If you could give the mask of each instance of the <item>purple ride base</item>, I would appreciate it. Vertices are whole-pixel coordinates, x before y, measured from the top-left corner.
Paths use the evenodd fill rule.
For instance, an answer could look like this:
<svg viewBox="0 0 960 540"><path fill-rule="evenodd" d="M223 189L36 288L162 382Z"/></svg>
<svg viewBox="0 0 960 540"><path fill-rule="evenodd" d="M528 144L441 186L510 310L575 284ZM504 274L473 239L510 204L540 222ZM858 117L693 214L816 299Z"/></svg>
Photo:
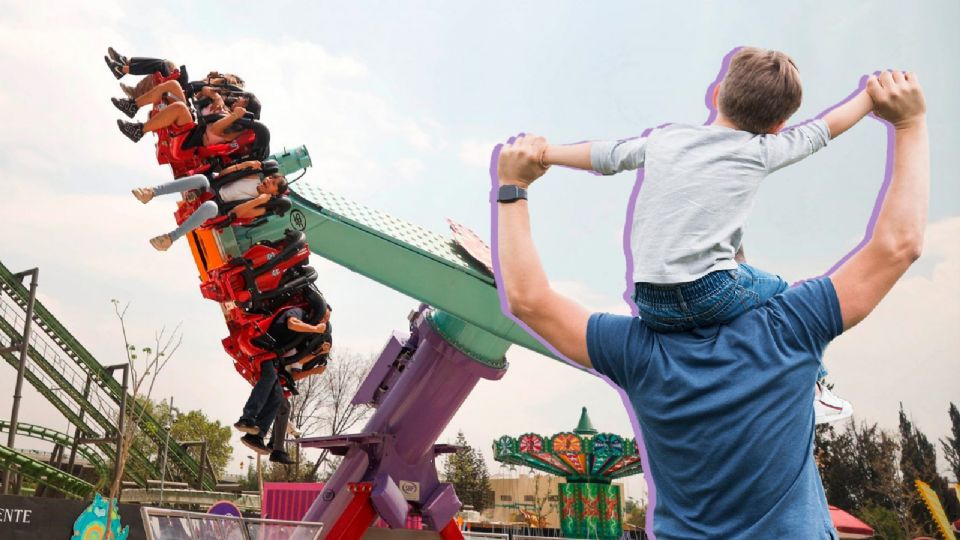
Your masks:
<svg viewBox="0 0 960 540"><path fill-rule="evenodd" d="M393 528L403 527L408 511L408 501L417 508L430 528L437 531L443 529L461 508L452 485L439 482L435 462L436 455L456 451L454 446L433 444L480 379L499 380L506 371L506 367L493 367L474 359L452 345L432 327L427 306L421 306L412 318L410 338L392 336L354 398L353 403L369 403L377 409L360 434L298 439L298 443L305 448L325 448L337 455L345 455L343 461L304 516L303 521L324 522L323 538L330 532L351 499L347 484L357 482L372 482L374 486L371 501L376 512Z"/></svg>

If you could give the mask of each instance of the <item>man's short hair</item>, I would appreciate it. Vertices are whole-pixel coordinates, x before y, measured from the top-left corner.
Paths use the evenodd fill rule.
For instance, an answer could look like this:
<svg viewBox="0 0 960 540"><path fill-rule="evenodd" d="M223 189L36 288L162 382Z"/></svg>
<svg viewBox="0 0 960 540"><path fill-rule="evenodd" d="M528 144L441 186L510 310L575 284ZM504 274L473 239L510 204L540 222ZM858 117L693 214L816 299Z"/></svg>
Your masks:
<svg viewBox="0 0 960 540"><path fill-rule="evenodd" d="M783 52L744 46L734 54L720 87L718 105L723 114L741 129L754 133L767 133L778 124L786 120L799 108L802 97L802 89L798 71L792 59Z"/></svg>

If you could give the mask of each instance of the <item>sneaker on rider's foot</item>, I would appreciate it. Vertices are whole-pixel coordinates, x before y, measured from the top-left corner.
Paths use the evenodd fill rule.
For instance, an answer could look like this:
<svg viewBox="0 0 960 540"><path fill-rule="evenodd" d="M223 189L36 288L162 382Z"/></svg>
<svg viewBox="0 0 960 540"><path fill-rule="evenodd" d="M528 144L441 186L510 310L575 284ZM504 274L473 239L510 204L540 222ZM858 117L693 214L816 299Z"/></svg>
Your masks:
<svg viewBox="0 0 960 540"><path fill-rule="evenodd" d="M296 462L292 459L291 459L288 453L284 451L273 451L270 455L269 461L279 463L285 465L291 465Z"/></svg>
<svg viewBox="0 0 960 540"><path fill-rule="evenodd" d="M156 250L161 251L167 251L172 244L172 239L169 234L164 234L150 239L150 243Z"/></svg>
<svg viewBox="0 0 960 540"><path fill-rule="evenodd" d="M271 453L271 450L265 445L262 437L258 435L248 434L241 437L241 442L250 449L260 455L267 455Z"/></svg>
<svg viewBox="0 0 960 540"><path fill-rule="evenodd" d="M134 100L129 98L117 98L113 97L111 101L115 107L125 114L128 118L133 118L136 114L139 108Z"/></svg>
<svg viewBox="0 0 960 540"><path fill-rule="evenodd" d="M117 124L121 132L132 141L136 143L144 136L143 124L141 123L126 122L118 119Z"/></svg>
<svg viewBox="0 0 960 540"><path fill-rule="evenodd" d="M824 385L817 383L817 390L815 396L814 406L815 412L815 423L818 424L836 422L850 417L853 413L853 408L851 403L835 395Z"/></svg>
<svg viewBox="0 0 960 540"><path fill-rule="evenodd" d="M242 418L234 424L235 428L245 433L255 435L259 434L259 429L254 422L246 418Z"/></svg>
<svg viewBox="0 0 960 540"><path fill-rule="evenodd" d="M125 74L123 71L123 64L122 64L111 59L108 56L104 56L104 60L112 74L114 75L116 79L121 79Z"/></svg>
<svg viewBox="0 0 960 540"><path fill-rule="evenodd" d="M108 47L107 51L110 59L116 62L123 64L127 64L128 58L120 54L112 47Z"/></svg>
<svg viewBox="0 0 960 540"><path fill-rule="evenodd" d="M143 188L136 188L132 190L132 193L137 200L144 204L150 202L155 195L154 189L149 187Z"/></svg>

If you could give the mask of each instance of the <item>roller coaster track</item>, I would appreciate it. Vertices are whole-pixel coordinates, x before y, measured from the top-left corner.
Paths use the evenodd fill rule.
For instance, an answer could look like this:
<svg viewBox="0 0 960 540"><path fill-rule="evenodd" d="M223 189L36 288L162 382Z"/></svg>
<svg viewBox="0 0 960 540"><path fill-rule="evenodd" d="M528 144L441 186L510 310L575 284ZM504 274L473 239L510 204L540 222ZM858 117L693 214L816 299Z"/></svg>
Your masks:
<svg viewBox="0 0 960 540"><path fill-rule="evenodd" d="M71 422L89 435L103 434L106 438L115 434L120 402L123 394L121 385L40 302L36 300L33 319L40 331L32 332L25 375L28 381ZM186 450L169 437L169 433L141 404L136 402L128 395L127 403L142 433L159 446L167 445L169 463L179 472L182 479L193 481L199 477L200 465ZM4 265L0 263L0 338L5 344L20 343L28 291ZM128 469L133 479L144 486L147 482L136 471L141 470L153 477L160 477L159 468L135 445L131 450L131 464L137 465ZM199 483L202 489L215 489L216 479L206 470ZM4 359L15 368L20 360L14 354L3 354ZM98 445L111 460L114 451L110 443ZM91 384L86 398L83 390L88 378ZM101 429L94 429L88 420L93 420ZM82 410L89 416L82 418L78 412Z"/></svg>
<svg viewBox="0 0 960 540"><path fill-rule="evenodd" d="M73 438L69 435L44 427L32 424L18 422L16 433L35 439L53 443L68 449L73 443ZM110 470L107 464L98 453L83 445L77 445L77 453L87 461L98 474L101 480L101 484L105 485L109 480ZM9 431L10 427L10 422L0 419L0 432Z"/></svg>
<svg viewBox="0 0 960 540"><path fill-rule="evenodd" d="M7 469L16 469L18 473L34 480L39 483L56 489L69 495L79 498L86 498L92 495L95 489L93 485L51 465L34 459L0 444L0 467Z"/></svg>

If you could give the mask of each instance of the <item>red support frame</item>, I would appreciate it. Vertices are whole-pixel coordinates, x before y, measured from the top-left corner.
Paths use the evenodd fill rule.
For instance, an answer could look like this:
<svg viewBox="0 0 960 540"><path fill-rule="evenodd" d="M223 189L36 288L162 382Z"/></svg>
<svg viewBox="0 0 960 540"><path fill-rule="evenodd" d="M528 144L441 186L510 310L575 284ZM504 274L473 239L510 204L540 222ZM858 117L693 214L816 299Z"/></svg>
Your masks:
<svg viewBox="0 0 960 540"><path fill-rule="evenodd" d="M464 537L456 520L452 519L439 533L442 540L464 540Z"/></svg>
<svg viewBox="0 0 960 540"><path fill-rule="evenodd" d="M339 517L333 524L325 538L329 540L356 540L360 539L373 522L377 515L370 500L373 484L369 482L349 483L348 488L353 497Z"/></svg>

